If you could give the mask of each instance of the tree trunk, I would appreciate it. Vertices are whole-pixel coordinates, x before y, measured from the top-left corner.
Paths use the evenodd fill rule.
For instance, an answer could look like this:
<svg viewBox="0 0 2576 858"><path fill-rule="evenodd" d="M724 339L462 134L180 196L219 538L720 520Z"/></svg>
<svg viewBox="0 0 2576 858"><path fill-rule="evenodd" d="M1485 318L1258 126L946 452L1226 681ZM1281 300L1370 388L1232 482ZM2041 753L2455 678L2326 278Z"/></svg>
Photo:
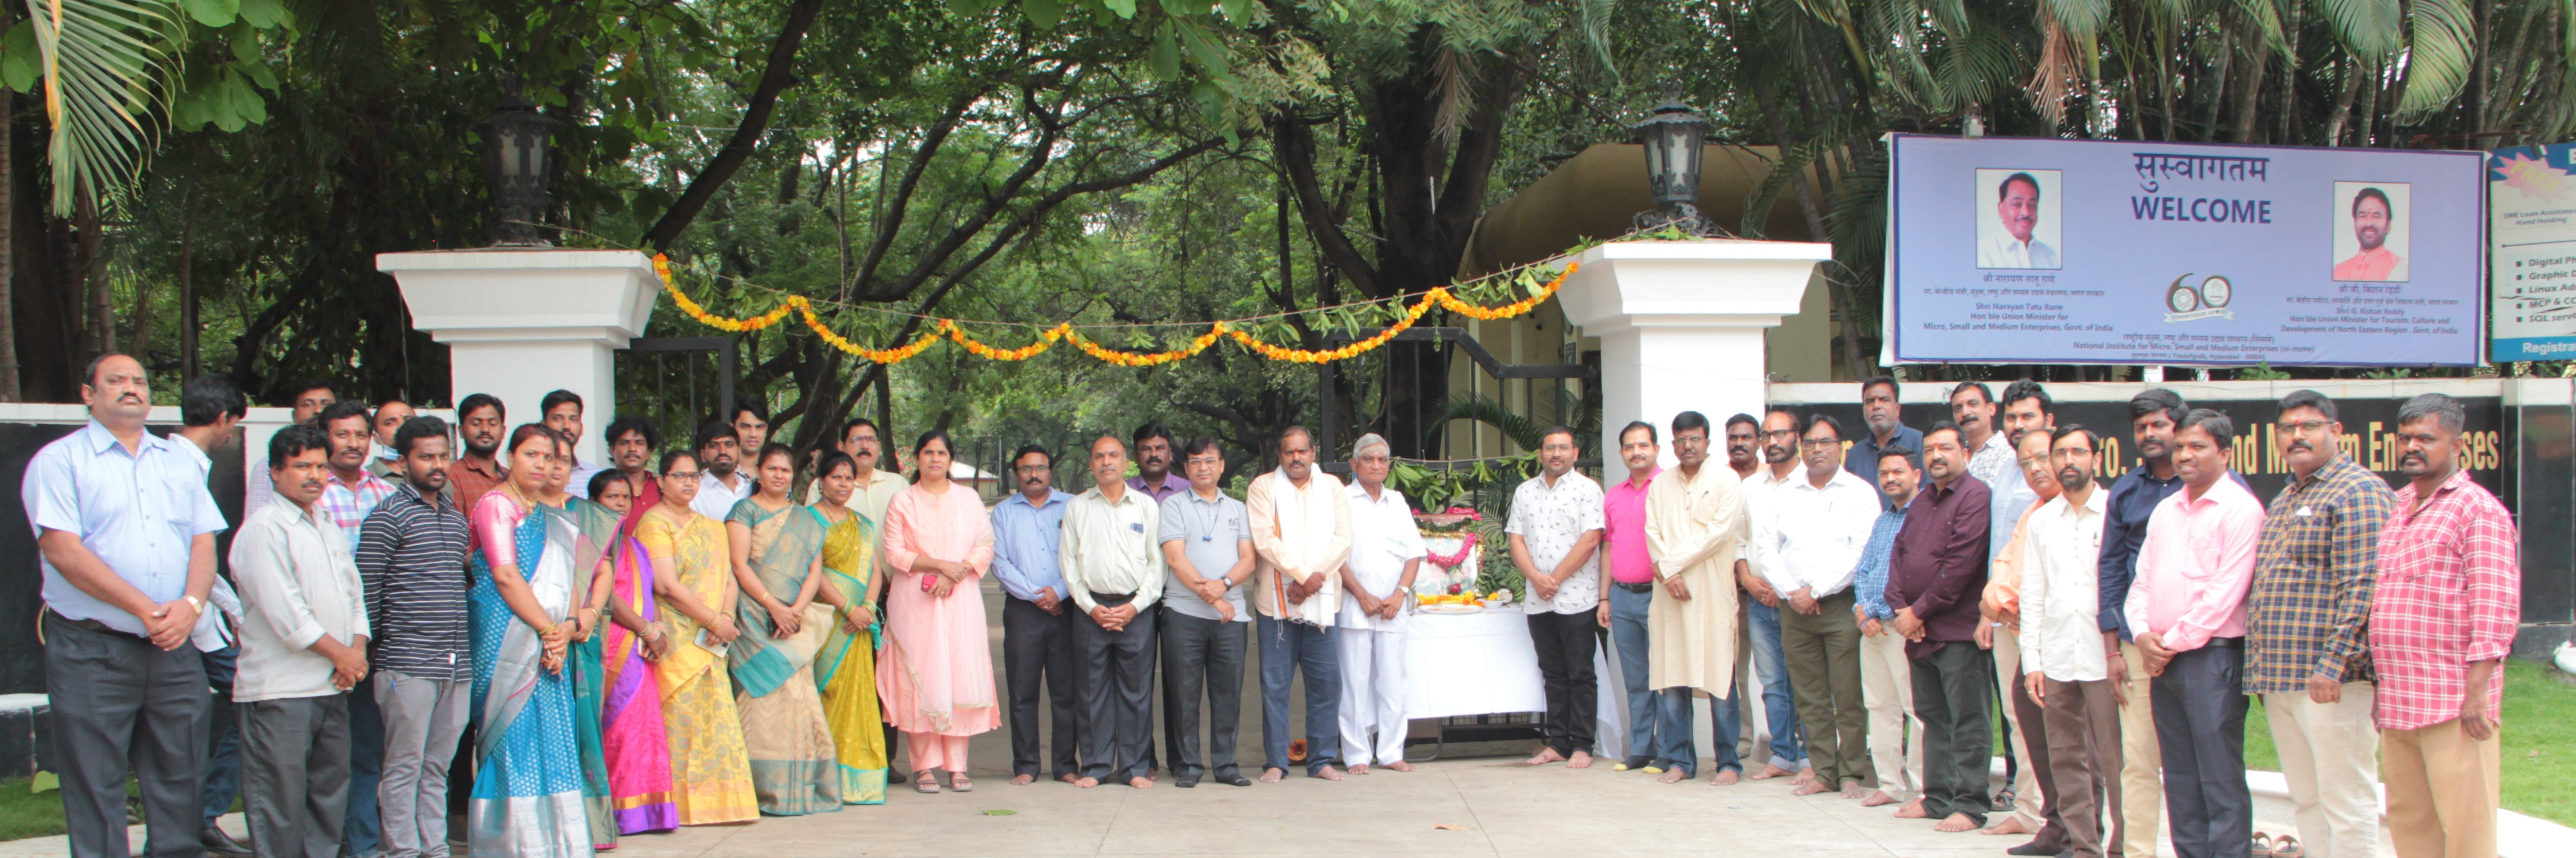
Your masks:
<svg viewBox="0 0 2576 858"><path fill-rule="evenodd" d="M720 189L746 161L764 135L781 93L794 82L793 62L801 42L822 7L822 0L797 0L789 9L770 52L762 77L750 98L738 127L725 146L699 171L676 201L645 234L641 242L658 251L666 251Z"/></svg>
<svg viewBox="0 0 2576 858"><path fill-rule="evenodd" d="M2261 39L2251 39L2253 46L2249 51L2250 68L2241 78L2240 96L2236 118L2236 141L2240 143L2259 143L2259 108L2263 91L2265 87L2268 64L2272 51Z"/></svg>
<svg viewBox="0 0 2576 858"><path fill-rule="evenodd" d="M13 402L22 401L16 345L13 280L16 271L14 237L16 221L14 208L16 171L13 159L13 134L16 94L0 90L0 401Z"/></svg>
<svg viewBox="0 0 2576 858"><path fill-rule="evenodd" d="M2343 134L2349 122L2361 83L2367 72L2363 64L2346 55L2338 64L2342 79L2335 106L2323 134L2323 145L2329 147L2341 147Z"/></svg>
<svg viewBox="0 0 2576 858"><path fill-rule="evenodd" d="M87 354L75 357L79 362L116 349L112 300L104 274L102 220L93 195L80 194L75 216L78 246L77 265L70 274L79 285L87 307Z"/></svg>

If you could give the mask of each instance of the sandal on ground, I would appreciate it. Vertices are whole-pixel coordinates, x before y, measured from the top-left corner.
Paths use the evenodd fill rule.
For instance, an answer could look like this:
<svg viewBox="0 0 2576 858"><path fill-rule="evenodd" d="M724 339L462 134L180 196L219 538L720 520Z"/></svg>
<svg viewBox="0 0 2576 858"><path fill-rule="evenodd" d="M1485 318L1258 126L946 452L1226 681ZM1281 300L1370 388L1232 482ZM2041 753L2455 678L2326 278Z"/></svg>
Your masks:
<svg viewBox="0 0 2576 858"><path fill-rule="evenodd" d="M961 793L973 792L974 784L970 777L962 772L951 772L950 787L953 791Z"/></svg>
<svg viewBox="0 0 2576 858"><path fill-rule="evenodd" d="M2257 833L2252 836L2250 854L2252 858L2275 858L2274 842L2268 835Z"/></svg>
<svg viewBox="0 0 2576 858"><path fill-rule="evenodd" d="M2272 858L2304 858L2304 848L2294 836L2283 835L2275 839L2271 854Z"/></svg>
<svg viewBox="0 0 2576 858"><path fill-rule="evenodd" d="M938 794L941 789L932 770L923 770L917 775L914 785L917 792L925 794Z"/></svg>

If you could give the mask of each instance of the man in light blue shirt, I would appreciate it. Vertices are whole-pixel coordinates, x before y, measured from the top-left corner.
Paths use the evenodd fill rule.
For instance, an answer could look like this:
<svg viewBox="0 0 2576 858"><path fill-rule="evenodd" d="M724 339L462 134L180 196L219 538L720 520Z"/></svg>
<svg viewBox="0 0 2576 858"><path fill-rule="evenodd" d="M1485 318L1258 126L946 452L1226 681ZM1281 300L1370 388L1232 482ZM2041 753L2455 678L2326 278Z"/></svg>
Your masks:
<svg viewBox="0 0 2576 858"><path fill-rule="evenodd" d="M1162 599L1161 637L1165 699L1166 750L1173 755L1178 787L1190 788L1206 777L1240 788L1252 782L1240 773L1236 745L1249 614L1241 586L1254 575L1255 558L1246 505L1218 490L1226 465L1216 439L1201 435L1181 450L1191 489L1161 502L1159 539L1169 577ZM1210 728L1206 757L1200 755L1199 726L1203 698Z"/></svg>
<svg viewBox="0 0 2576 858"><path fill-rule="evenodd" d="M1864 807L1908 801L1921 787L1923 774L1921 742L1905 742L1909 720L1912 735L1920 736L1925 727L1913 716L1911 666L1904 653L1905 638L1893 630L1894 610L1885 600L1892 546L1920 484L1919 456L1914 448L1892 445L1878 451L1876 484L1890 506L1876 520L1855 572L1855 614L1862 631L1863 704L1869 711L1868 745L1877 788L1861 800Z"/></svg>
<svg viewBox="0 0 2576 858"><path fill-rule="evenodd" d="M990 513L995 545L990 569L1005 591L1004 654L1015 784L1031 784L1039 772L1038 698L1042 681L1049 698L1052 742L1047 766L1055 780L1071 782L1080 776L1075 750L1077 735L1073 620L1058 559L1062 523L1073 496L1052 488L1053 455L1041 446L1020 447L1012 459L1011 477L1020 490L1004 498Z"/></svg>
<svg viewBox="0 0 2576 858"><path fill-rule="evenodd" d="M215 580L215 538L227 526L191 455L175 442L143 431L150 400L146 371L135 359L113 351L91 362L81 391L92 420L81 429L44 447L29 464L20 494L42 557L46 673L54 720L53 740L71 855L129 856L124 787L131 762L140 783L151 858L196 858L206 852L198 837L210 696L200 648L191 640Z"/></svg>

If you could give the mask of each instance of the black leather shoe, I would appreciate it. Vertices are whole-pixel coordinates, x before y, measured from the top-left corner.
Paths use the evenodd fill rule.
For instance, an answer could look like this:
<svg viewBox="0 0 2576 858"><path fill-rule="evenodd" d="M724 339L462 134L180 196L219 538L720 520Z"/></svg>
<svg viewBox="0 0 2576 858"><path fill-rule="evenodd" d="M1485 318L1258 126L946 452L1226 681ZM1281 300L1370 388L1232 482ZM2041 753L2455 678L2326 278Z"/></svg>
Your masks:
<svg viewBox="0 0 2576 858"><path fill-rule="evenodd" d="M227 858L250 858L255 854L251 847L237 841L219 827L208 827L201 832L201 845L211 855Z"/></svg>
<svg viewBox="0 0 2576 858"><path fill-rule="evenodd" d="M2033 841L2007 849L2007 855L2020 856L2056 856L2066 850L2062 844L2044 844L2037 841Z"/></svg>
<svg viewBox="0 0 2576 858"><path fill-rule="evenodd" d="M1254 781L1238 772L1229 772L1215 777L1218 782L1237 787L1246 787L1252 785Z"/></svg>
<svg viewBox="0 0 2576 858"><path fill-rule="evenodd" d="M1175 785L1179 788L1195 788L1201 779L1197 776L1185 776L1177 779Z"/></svg>

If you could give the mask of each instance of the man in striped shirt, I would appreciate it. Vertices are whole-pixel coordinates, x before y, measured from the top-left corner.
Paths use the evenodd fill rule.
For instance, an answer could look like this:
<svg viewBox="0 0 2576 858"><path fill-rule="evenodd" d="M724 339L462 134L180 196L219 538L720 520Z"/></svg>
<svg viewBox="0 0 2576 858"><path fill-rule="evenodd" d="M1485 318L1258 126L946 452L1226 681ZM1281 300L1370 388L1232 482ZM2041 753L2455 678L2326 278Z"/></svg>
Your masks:
<svg viewBox="0 0 2576 858"><path fill-rule="evenodd" d="M2387 801L2386 821L2399 858L2459 858L2497 854L2496 820L2500 796L2498 718L2503 682L2501 659L2510 651L2519 618L2518 534L2508 511L2458 464L2465 409L2448 395L2424 394L2405 403L2397 418L2403 453L2398 466L2412 481L2397 492L2378 550L2379 574L2367 630L2377 678L2377 709Z"/></svg>
<svg viewBox="0 0 2576 858"><path fill-rule="evenodd" d="M383 853L390 858L446 855L447 768L470 714L472 663L468 627L466 558L468 526L465 514L438 499L451 467L447 424L435 417L416 417L396 432L394 444L406 482L366 517L355 556L376 634L372 696L382 714L383 744L381 780L376 788L382 814Z"/></svg>

